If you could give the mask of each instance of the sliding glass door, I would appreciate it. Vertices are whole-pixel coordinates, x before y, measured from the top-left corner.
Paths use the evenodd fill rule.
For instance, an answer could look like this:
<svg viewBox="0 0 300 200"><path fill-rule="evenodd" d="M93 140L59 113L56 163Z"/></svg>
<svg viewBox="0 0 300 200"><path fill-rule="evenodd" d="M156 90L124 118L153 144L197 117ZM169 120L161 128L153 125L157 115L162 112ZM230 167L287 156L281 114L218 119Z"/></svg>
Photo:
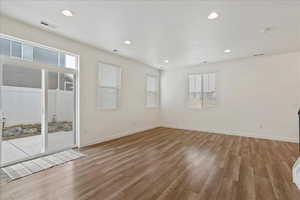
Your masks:
<svg viewBox="0 0 300 200"><path fill-rule="evenodd" d="M47 113L48 127L47 125L48 133L48 151L55 151L59 149L64 149L72 147L75 145L74 119L75 115L75 89L74 74L66 73L48 72L48 100L47 102L48 106Z"/></svg>
<svg viewBox="0 0 300 200"><path fill-rule="evenodd" d="M77 106L76 97L76 87L79 63L79 56L61 50L13 37L8 35L0 34L0 136L0 165L6 165L23 160L58 151L76 146L76 110Z"/></svg>
<svg viewBox="0 0 300 200"><path fill-rule="evenodd" d="M33 67L19 60L17 64L7 64L5 63L0 65L0 113L1 121L0 152L0 164L5 165L13 163L46 154L74 147L76 144L75 124L76 114L76 71L51 67L40 64L33 64Z"/></svg>
<svg viewBox="0 0 300 200"><path fill-rule="evenodd" d="M1 154L2 164L9 163L28 158L43 153L43 140L41 132L42 112L42 70L15 66L16 65L3 64L1 68L2 74L2 83L0 88L1 92L1 106L0 110L2 115L1 122L2 141L1 150Z"/></svg>

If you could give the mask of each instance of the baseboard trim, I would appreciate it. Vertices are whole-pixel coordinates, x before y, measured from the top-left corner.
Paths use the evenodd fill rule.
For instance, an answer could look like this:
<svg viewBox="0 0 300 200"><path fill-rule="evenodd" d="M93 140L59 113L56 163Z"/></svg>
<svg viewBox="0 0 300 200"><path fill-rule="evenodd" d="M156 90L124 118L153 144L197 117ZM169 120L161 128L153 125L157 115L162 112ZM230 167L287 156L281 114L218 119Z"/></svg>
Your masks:
<svg viewBox="0 0 300 200"><path fill-rule="evenodd" d="M142 132L157 128L162 127L160 126L153 126L155 127L141 128L137 129L120 133L116 134L114 134L110 136L103 138L101 138L97 140L94 142L89 142L85 144L80 146L79 148L81 148L96 145L106 142L107 142L124 137L136 134L140 132Z"/></svg>
<svg viewBox="0 0 300 200"><path fill-rule="evenodd" d="M164 126L162 127L169 128L180 129L193 131L208 132L206 133L219 134L230 135L237 136L254 138L261 139L273 140L280 141L296 143L298 143L298 138L293 138L277 136L272 136L263 134L259 134L251 132L245 131L227 130L222 130L204 129L199 130L201 129L181 128L169 126Z"/></svg>
<svg viewBox="0 0 300 200"><path fill-rule="evenodd" d="M298 138L291 138L276 136L265 135L261 134L257 134L250 132L244 131L224 130L221 131L209 129L193 129L181 128L169 126L153 126L155 127L142 128L129 131L116 134L109 136L110 137L101 138L93 142L89 142L85 144L80 146L79 148L87 147L90 146L95 145L124 137L139 133L145 131L157 128L163 128L161 127L168 128L179 129L184 130L197 131L210 133L215 134L231 135L235 136L248 137L253 138L264 139L280 141L290 142L294 143L298 143Z"/></svg>

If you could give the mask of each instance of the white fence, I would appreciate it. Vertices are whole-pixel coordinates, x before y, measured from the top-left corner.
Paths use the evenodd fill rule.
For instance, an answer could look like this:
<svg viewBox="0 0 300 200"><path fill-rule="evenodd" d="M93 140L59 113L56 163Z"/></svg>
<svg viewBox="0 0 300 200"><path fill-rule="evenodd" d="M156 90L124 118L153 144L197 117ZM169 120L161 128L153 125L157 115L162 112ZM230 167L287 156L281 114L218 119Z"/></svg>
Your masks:
<svg viewBox="0 0 300 200"><path fill-rule="evenodd" d="M5 122L5 126L10 126L20 124L27 124L40 123L41 121L42 89L30 88L15 87L7 86L1 86L1 103L2 107L3 115L6 119ZM48 95L48 119L50 123L54 118L58 121L73 121L74 96L72 91L49 90Z"/></svg>

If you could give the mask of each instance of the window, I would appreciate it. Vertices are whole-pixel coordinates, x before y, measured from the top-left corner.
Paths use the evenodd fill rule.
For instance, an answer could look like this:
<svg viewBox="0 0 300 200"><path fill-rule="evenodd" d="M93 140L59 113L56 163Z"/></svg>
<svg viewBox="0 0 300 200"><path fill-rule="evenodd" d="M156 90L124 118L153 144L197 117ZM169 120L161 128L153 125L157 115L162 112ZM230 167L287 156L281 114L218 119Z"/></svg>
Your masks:
<svg viewBox="0 0 300 200"><path fill-rule="evenodd" d="M46 63L52 65L58 66L58 52L52 51L46 49L35 47L34 47L33 51L33 55L34 61L40 62L42 63Z"/></svg>
<svg viewBox="0 0 300 200"><path fill-rule="evenodd" d="M149 107L158 107L159 105L159 80L157 76L149 75L147 75L146 78L146 106Z"/></svg>
<svg viewBox="0 0 300 200"><path fill-rule="evenodd" d="M62 52L60 52L59 55L59 60L58 58L59 62L59 66L61 67L65 67L66 63L65 65L66 55Z"/></svg>
<svg viewBox="0 0 300 200"><path fill-rule="evenodd" d="M21 58L22 52L22 47L21 43L12 41L11 46L11 55L15 57Z"/></svg>
<svg viewBox="0 0 300 200"><path fill-rule="evenodd" d="M2 83L4 86L8 86L30 88L41 88L41 71L39 70L28 68L24 68L12 65L3 64L2 70L3 78Z"/></svg>
<svg viewBox="0 0 300 200"><path fill-rule="evenodd" d="M121 71L120 67L115 66L108 64L100 63L98 67L98 77L97 98L97 107L104 109L114 109L118 107L119 103L119 98L121 79Z"/></svg>
<svg viewBox="0 0 300 200"><path fill-rule="evenodd" d="M29 45L25 45L21 46L23 47L23 55L22 55L24 60L33 61L33 47Z"/></svg>
<svg viewBox="0 0 300 200"><path fill-rule="evenodd" d="M59 80L60 86L59 85L60 89L60 90L65 91L73 91L73 79L74 79L72 74L69 74L59 73L59 78L60 82Z"/></svg>
<svg viewBox="0 0 300 200"><path fill-rule="evenodd" d="M0 55L2 55L9 56L10 54L10 41L6 39L0 38Z"/></svg>
<svg viewBox="0 0 300 200"><path fill-rule="evenodd" d="M75 69L77 68L77 56L68 54L64 52L50 48L45 47L41 47L41 45L31 46L32 43L28 44L30 42L26 42L15 39L6 39L6 37L0 35L0 55L15 57L25 60L32 61L49 64L50 65Z"/></svg>
<svg viewBox="0 0 300 200"><path fill-rule="evenodd" d="M65 65L63 65L67 68L77 69L76 68L76 57L74 56L65 54L64 61L65 61Z"/></svg>
<svg viewBox="0 0 300 200"><path fill-rule="evenodd" d="M214 73L204 73L200 74L192 74L188 76L189 86L189 107L201 109L202 108L215 106L217 102L216 95L216 74Z"/></svg>

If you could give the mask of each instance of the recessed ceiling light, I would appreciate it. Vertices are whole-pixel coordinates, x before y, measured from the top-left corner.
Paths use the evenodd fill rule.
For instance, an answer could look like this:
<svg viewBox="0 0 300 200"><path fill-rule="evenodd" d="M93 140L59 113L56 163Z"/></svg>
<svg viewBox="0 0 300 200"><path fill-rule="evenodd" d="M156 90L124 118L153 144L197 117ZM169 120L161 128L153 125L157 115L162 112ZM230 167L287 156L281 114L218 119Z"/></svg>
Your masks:
<svg viewBox="0 0 300 200"><path fill-rule="evenodd" d="M164 60L165 63L169 63L169 60Z"/></svg>
<svg viewBox="0 0 300 200"><path fill-rule="evenodd" d="M229 49L224 50L225 53L231 53L231 50Z"/></svg>
<svg viewBox="0 0 300 200"><path fill-rule="evenodd" d="M216 12L212 12L208 15L208 19L213 20L213 19L217 19L219 16L220 15Z"/></svg>
<svg viewBox="0 0 300 200"><path fill-rule="evenodd" d="M126 40L125 39L124 44L129 45L132 43L130 40Z"/></svg>
<svg viewBox="0 0 300 200"><path fill-rule="evenodd" d="M62 13L63 15L69 17L73 16L73 15L72 11L68 10L63 10Z"/></svg>

